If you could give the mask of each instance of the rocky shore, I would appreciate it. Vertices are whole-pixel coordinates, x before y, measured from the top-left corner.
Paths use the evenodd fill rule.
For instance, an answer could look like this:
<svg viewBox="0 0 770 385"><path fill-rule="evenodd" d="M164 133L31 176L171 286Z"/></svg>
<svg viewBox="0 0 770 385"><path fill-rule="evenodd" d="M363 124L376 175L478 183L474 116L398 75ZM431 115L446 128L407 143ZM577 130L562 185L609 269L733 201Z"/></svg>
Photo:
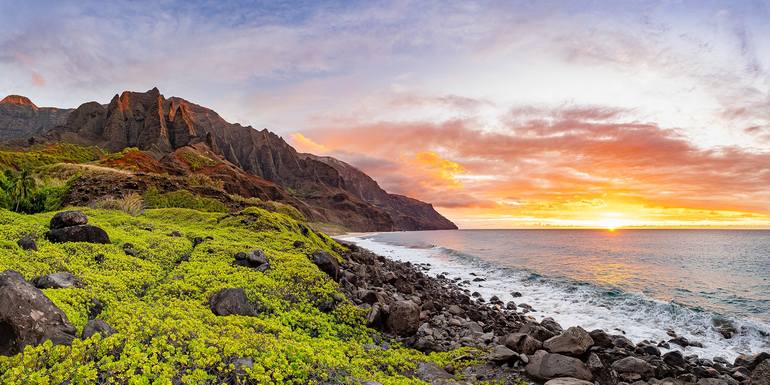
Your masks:
<svg viewBox="0 0 770 385"><path fill-rule="evenodd" d="M739 357L732 363L721 357L703 358L693 355L685 355L675 347L695 343L674 335L667 341L632 341L622 335L611 334L601 330L587 331L580 327L564 328L551 318L545 318L539 322L528 314L528 304L502 303L496 296L487 300L470 294L445 276L431 277L423 273L423 266L393 261L352 244L345 243L349 251L343 252L346 261L338 267L320 267L338 281L343 292L351 301L368 312L367 319L369 326L381 331L387 338L372 349L386 349L393 340L424 352L445 351L461 347L477 348L480 353L470 357L472 364L462 362L442 368L427 364L419 364L416 375L431 384L463 384L484 381L507 384L519 383L523 380L551 385L570 384L690 384L709 385L770 384L770 353Z"/></svg>

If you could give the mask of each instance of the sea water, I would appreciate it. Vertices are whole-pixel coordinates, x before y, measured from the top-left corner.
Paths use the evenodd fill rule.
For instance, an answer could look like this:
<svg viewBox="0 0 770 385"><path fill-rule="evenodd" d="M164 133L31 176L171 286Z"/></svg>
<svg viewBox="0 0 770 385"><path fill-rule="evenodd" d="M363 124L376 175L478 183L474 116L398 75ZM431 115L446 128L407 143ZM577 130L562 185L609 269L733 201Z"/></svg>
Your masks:
<svg viewBox="0 0 770 385"><path fill-rule="evenodd" d="M465 288L479 293L487 300L494 295L506 302L526 303L536 309L531 315L537 318L552 317L565 327L579 325L589 330L600 328L612 333L622 333L635 342L668 340L670 331L703 344L703 348L670 346L706 358L719 356L732 360L739 355L770 351L770 231L755 230L460 230L355 234L339 237L396 260L430 264L426 273L471 281ZM732 327L736 332L732 338L725 338L719 328ZM512 292L520 292L522 297L514 297Z"/></svg>

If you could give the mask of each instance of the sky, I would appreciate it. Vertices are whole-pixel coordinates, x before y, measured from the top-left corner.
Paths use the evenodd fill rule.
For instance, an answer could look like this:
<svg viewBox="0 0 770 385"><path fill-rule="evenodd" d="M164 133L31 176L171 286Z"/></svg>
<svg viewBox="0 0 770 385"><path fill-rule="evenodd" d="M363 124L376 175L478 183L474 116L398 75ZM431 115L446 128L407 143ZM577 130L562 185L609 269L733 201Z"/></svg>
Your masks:
<svg viewBox="0 0 770 385"><path fill-rule="evenodd" d="M427 201L463 228L582 227L770 227L770 38L770 1L762 1L344 1L151 1L117 2L0 0L0 94L23 94L40 106L74 107L91 99L105 103L122 90L144 91L156 86L167 96L180 96L218 111L227 120L277 132L300 151L335 156L370 174L386 190Z"/></svg>

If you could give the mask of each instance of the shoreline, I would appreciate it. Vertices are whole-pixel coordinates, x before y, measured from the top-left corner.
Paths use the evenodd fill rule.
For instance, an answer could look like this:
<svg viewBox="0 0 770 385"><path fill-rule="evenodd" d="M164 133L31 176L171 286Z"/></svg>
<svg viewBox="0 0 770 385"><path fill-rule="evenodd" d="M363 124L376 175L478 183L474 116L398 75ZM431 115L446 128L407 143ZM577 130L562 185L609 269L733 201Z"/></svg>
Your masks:
<svg viewBox="0 0 770 385"><path fill-rule="evenodd" d="M540 381L571 375L556 375L548 370L566 370L570 373L580 373L579 378L612 384L642 380L652 383L668 378L681 382L695 382L705 379L714 380L713 384L731 384L748 383L752 371L769 356L764 353L754 357L740 356L733 360L717 357L701 357L687 352L686 347L699 344L669 332L670 339L658 341L633 341L614 330L586 330L578 326L564 327L550 317L537 321L526 304L505 303L495 296L485 299L480 296L469 296L467 290L445 276L432 277L426 274L430 269L430 262L402 262L372 252L346 239L363 234L347 234L334 237L352 249L345 255L351 265L343 267L345 271L340 282L343 291L357 305L367 310L369 325L384 332L403 344L425 352L442 351L459 347L472 347L491 352L487 359L487 365L502 363L502 376L523 376ZM407 334L394 329L389 320L393 305L405 301L413 302L419 309L419 317L406 326ZM573 367L545 368L554 358L567 359ZM624 361L637 364L633 370L615 364ZM554 347L554 339L558 342L568 347ZM587 368L591 376L577 369Z"/></svg>

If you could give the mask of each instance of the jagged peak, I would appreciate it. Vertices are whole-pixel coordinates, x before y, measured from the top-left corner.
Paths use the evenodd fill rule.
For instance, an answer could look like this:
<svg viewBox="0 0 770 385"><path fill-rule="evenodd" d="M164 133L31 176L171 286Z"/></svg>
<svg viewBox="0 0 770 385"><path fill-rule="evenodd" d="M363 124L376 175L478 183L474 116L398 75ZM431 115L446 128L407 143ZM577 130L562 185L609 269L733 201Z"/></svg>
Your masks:
<svg viewBox="0 0 770 385"><path fill-rule="evenodd" d="M31 106L35 109L39 108L27 97L19 95L8 95L0 101L0 104L11 104Z"/></svg>

